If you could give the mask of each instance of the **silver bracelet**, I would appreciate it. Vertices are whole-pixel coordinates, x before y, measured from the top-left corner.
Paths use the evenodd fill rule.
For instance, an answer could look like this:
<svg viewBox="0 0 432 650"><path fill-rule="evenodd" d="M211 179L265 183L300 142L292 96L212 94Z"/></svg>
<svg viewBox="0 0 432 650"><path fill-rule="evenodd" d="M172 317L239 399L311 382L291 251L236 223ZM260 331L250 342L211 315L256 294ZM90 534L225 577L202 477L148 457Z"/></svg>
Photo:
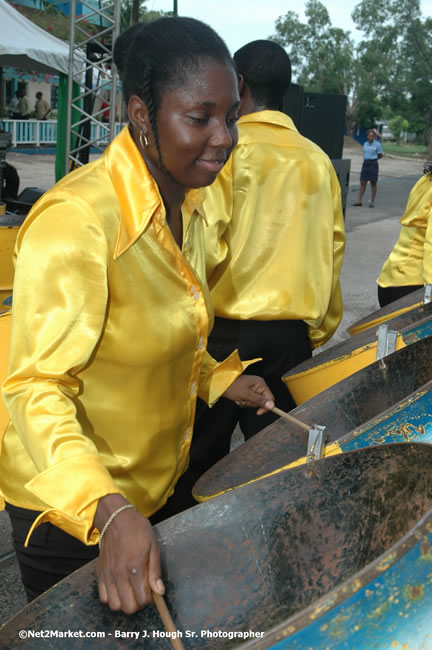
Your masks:
<svg viewBox="0 0 432 650"><path fill-rule="evenodd" d="M114 511L110 516L106 522L100 534L99 543L99 549L101 552L101 546L103 537L107 530L110 525L117 515L121 513L123 511L127 509L131 509L136 510L136 509L135 505L131 504L126 504Z"/></svg>

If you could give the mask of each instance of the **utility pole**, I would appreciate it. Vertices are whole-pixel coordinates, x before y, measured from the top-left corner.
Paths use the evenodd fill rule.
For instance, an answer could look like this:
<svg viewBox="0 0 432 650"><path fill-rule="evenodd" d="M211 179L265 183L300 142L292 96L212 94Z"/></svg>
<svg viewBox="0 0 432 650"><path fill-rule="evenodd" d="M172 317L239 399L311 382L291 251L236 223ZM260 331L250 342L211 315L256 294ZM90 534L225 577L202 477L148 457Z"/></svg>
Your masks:
<svg viewBox="0 0 432 650"><path fill-rule="evenodd" d="M178 14L178 5L177 0L173 0L173 16L177 16Z"/></svg>

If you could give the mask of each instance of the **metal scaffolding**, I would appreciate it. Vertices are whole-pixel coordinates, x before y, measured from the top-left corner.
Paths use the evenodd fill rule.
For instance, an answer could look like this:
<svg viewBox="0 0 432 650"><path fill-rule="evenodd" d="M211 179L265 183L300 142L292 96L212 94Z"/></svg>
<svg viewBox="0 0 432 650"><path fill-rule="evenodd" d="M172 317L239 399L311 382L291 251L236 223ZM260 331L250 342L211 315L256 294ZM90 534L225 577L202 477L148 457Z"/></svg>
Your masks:
<svg viewBox="0 0 432 650"><path fill-rule="evenodd" d="M95 0L90 4L84 0L79 0L80 4L89 11L84 15L76 16L76 0L71 0L70 5L71 14L70 29L70 54L67 101L65 174L75 167L85 164L89 159L90 149L102 151L115 135L117 72L112 60L112 49L119 32L121 0ZM96 18L100 24L99 33L90 35L87 30L89 21ZM84 38L77 43L78 34ZM108 115L107 122L100 119ZM77 61L81 61L83 65L77 65Z"/></svg>

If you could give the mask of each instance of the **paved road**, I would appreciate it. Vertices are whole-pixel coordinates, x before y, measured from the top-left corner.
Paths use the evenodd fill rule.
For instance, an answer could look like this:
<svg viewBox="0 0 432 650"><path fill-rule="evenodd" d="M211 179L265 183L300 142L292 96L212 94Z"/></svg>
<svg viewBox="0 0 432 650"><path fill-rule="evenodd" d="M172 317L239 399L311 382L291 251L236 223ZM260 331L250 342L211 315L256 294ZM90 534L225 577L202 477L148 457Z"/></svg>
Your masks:
<svg viewBox="0 0 432 650"><path fill-rule="evenodd" d="M341 324L330 345L346 337L346 328L352 323L378 308L376 284L376 279L384 262L399 234L399 220L402 215L410 191L422 173L423 163L384 157L380 163L380 174L375 208L371 209L367 207L368 193L363 208L351 207L356 200L359 187L359 177L362 160L362 149L355 145L344 150L344 158L351 158L351 177L346 214L347 246L341 278L344 303L344 316ZM9 163L15 165L19 172L21 183L20 190L29 187L38 187L45 190L50 188L54 183L54 156L46 155L32 155L9 153L7 159ZM19 574L15 559L11 557L0 564L0 624L9 618L25 604L25 598L19 580ZM11 552L10 532L6 513L0 514L0 558Z"/></svg>
<svg viewBox="0 0 432 650"><path fill-rule="evenodd" d="M381 160L377 194L374 208L368 208L370 193L369 185L363 199L363 207L355 207L351 204L357 201L359 186L359 179L362 160L360 148L344 149L344 157L351 158L351 172L345 222L347 235L346 250L341 276L341 282L344 304L344 317L332 342L343 339L346 335L345 330L349 325L378 308L376 281L383 264L398 237L400 228L399 220L403 213L410 190L421 176L423 172L423 163L385 157Z"/></svg>

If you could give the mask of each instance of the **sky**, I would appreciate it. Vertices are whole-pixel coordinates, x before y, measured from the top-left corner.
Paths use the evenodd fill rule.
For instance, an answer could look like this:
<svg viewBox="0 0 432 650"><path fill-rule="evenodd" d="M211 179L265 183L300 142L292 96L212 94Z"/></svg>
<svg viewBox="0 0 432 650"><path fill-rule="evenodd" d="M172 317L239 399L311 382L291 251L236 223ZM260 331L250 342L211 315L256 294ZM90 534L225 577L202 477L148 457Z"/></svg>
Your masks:
<svg viewBox="0 0 432 650"><path fill-rule="evenodd" d="M178 10L179 15L194 17L210 24L226 42L232 53L248 42L254 40L267 38L275 33L275 23L278 17L282 16L291 10L298 14L300 19L304 21L304 2L292 0L177 0ZM321 0L328 10L332 25L350 31L353 38L358 41L362 36L356 29L351 19L351 13L360 0ZM164 11L173 11L173 0L147 0L146 8ZM420 0L423 16L432 16L432 0Z"/></svg>

